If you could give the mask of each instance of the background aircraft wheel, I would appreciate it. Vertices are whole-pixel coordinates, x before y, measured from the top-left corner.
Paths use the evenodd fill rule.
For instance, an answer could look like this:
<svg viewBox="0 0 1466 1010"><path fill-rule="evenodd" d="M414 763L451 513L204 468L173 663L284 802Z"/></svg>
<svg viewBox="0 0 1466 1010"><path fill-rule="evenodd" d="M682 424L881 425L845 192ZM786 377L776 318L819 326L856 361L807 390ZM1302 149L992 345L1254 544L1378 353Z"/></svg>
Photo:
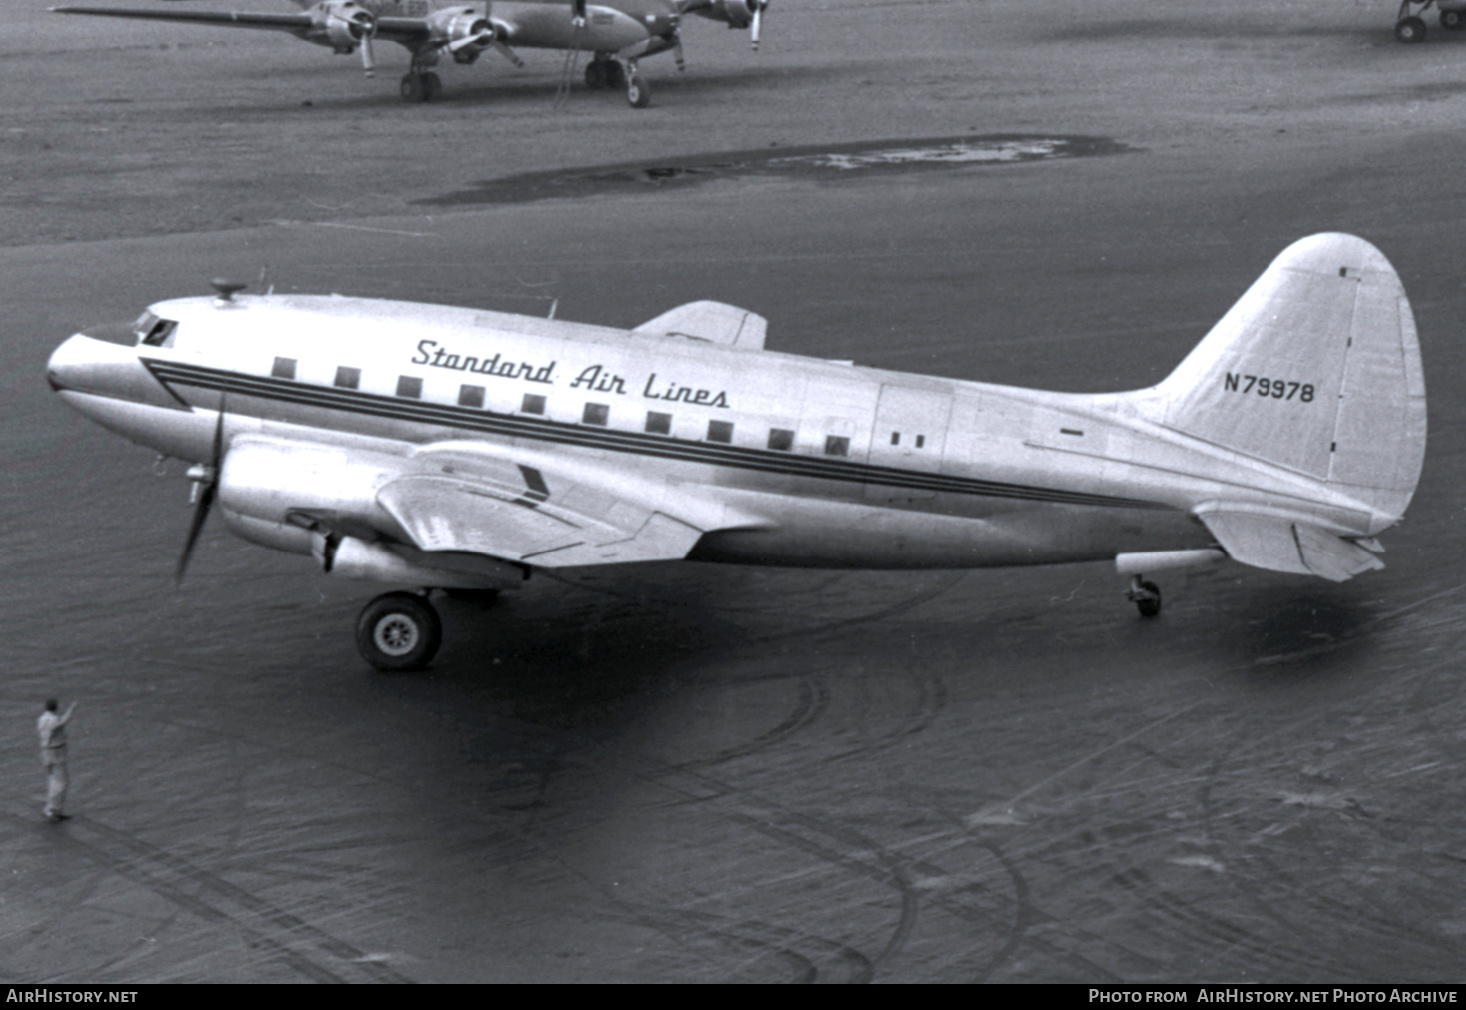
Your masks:
<svg viewBox="0 0 1466 1010"><path fill-rule="evenodd" d="M1161 611L1162 602L1159 588L1155 583L1148 581L1141 581L1137 587L1147 595L1139 596L1135 601L1140 614L1145 617L1157 617Z"/></svg>
<svg viewBox="0 0 1466 1010"><path fill-rule="evenodd" d="M649 88L639 74L633 74L627 83L627 99L630 105L635 108L644 108L648 106L650 101L650 92Z"/></svg>
<svg viewBox="0 0 1466 1010"><path fill-rule="evenodd" d="M408 73L400 80L400 95L404 101L421 101L425 99L426 89L421 75L414 73Z"/></svg>
<svg viewBox="0 0 1466 1010"><path fill-rule="evenodd" d="M1395 26L1395 35L1398 40L1405 43L1414 43L1423 41L1426 36L1426 27L1424 22L1421 18L1412 16L1399 20Z"/></svg>
<svg viewBox="0 0 1466 1010"><path fill-rule="evenodd" d="M593 60L585 66L585 84L592 89L601 89L607 85L606 74L606 65L604 61L598 60Z"/></svg>
<svg viewBox="0 0 1466 1010"><path fill-rule="evenodd" d="M610 59L604 65L603 69L605 86L613 88L619 88L625 86L627 82L625 71L620 63Z"/></svg>
<svg viewBox="0 0 1466 1010"><path fill-rule="evenodd" d="M430 101L440 97L442 90L441 78L435 73L430 72L422 75L423 92L422 101Z"/></svg>
<svg viewBox="0 0 1466 1010"><path fill-rule="evenodd" d="M1466 16L1461 11L1455 10L1441 11L1439 17L1440 24L1445 28L1449 30L1461 30L1466 24Z"/></svg>
<svg viewBox="0 0 1466 1010"><path fill-rule="evenodd" d="M426 667L436 654L441 643L441 623L436 611L425 598L407 592L394 592L377 597L362 610L357 623L357 644L364 659L376 669L393 672L415 671Z"/></svg>

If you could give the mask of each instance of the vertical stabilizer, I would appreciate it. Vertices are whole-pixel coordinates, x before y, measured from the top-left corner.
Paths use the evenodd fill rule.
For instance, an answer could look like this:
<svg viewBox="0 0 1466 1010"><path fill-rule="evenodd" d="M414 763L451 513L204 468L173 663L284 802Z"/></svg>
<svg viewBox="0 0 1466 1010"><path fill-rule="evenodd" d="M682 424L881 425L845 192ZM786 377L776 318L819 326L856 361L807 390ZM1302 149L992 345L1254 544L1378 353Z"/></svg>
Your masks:
<svg viewBox="0 0 1466 1010"><path fill-rule="evenodd" d="M1298 241L1284 251L1184 361L1157 389L1157 421L1179 432L1332 484L1348 486L1380 511L1398 518L1410 500L1421 472L1426 438L1425 391L1413 313L1396 273L1384 256L1365 240L1342 234L1319 234Z"/></svg>

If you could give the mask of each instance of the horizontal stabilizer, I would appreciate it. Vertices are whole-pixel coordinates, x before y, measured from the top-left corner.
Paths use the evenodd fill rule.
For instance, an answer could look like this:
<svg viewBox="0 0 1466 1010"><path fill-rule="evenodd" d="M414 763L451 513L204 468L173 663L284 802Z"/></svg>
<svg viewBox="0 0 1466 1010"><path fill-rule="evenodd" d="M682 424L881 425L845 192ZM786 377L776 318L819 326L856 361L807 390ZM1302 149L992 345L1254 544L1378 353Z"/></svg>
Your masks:
<svg viewBox="0 0 1466 1010"><path fill-rule="evenodd" d="M704 300L677 307L635 328L634 333L661 336L679 336L702 341L755 350L763 349L768 320L756 313L720 302Z"/></svg>
<svg viewBox="0 0 1466 1010"><path fill-rule="evenodd" d="M1344 539L1326 529L1284 516L1218 511L1200 514L1199 518L1231 557L1240 562L1268 570L1320 576L1331 581L1342 582L1365 571L1384 567L1383 561L1359 542ZM1363 541L1376 547L1374 541Z"/></svg>

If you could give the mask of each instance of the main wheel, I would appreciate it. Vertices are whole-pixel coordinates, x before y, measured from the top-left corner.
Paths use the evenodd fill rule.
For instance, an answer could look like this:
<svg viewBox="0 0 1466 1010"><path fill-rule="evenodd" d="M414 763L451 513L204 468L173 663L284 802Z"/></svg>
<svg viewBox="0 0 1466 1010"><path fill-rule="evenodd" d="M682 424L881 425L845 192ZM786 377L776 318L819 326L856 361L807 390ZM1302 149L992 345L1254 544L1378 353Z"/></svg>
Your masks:
<svg viewBox="0 0 1466 1010"><path fill-rule="evenodd" d="M1466 24L1466 17L1461 10L1442 10L1439 15L1440 24L1445 28L1449 30L1461 30Z"/></svg>
<svg viewBox="0 0 1466 1010"><path fill-rule="evenodd" d="M420 670L430 664L441 644L441 623L436 611L425 598L407 592L395 592L376 597L362 610L357 623L357 643L362 656L368 664L380 670L395 672Z"/></svg>
<svg viewBox="0 0 1466 1010"><path fill-rule="evenodd" d="M1154 617L1160 615L1162 602L1159 588L1155 583L1148 581L1141 581L1138 585L1139 589L1144 591L1147 595L1139 597L1135 601L1140 614L1145 617Z"/></svg>
<svg viewBox="0 0 1466 1010"><path fill-rule="evenodd" d="M423 91L422 101L431 101L441 96L442 88L441 78L435 73L429 72L422 75Z"/></svg>
<svg viewBox="0 0 1466 1010"><path fill-rule="evenodd" d="M643 79L639 74L633 74L627 82L627 99L630 105L635 108L644 108L648 106L650 101L650 89Z"/></svg>
<svg viewBox="0 0 1466 1010"><path fill-rule="evenodd" d="M401 79L399 91L401 98L406 101L426 101L426 87L422 75L415 73L408 73Z"/></svg>
<svg viewBox="0 0 1466 1010"><path fill-rule="evenodd" d="M1399 20L1395 26L1395 38L1404 43L1417 43L1425 40L1426 34L1426 26L1423 20L1418 17L1411 16Z"/></svg>
<svg viewBox="0 0 1466 1010"><path fill-rule="evenodd" d="M588 63L585 68L585 84L592 89L600 89L607 86L606 62L598 58Z"/></svg>

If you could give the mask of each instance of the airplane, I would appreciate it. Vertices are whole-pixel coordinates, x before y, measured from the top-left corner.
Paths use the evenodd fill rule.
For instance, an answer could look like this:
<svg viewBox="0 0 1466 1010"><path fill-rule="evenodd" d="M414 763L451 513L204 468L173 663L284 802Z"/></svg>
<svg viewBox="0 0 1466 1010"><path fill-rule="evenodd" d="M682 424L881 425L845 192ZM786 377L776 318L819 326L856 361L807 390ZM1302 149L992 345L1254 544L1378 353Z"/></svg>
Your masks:
<svg viewBox="0 0 1466 1010"><path fill-rule="evenodd" d="M246 294L244 284L214 281L218 294L153 303L135 323L88 328L60 344L47 363L47 382L68 405L99 424L165 456L189 461L196 505L176 572L180 579L214 502L232 532L258 545L309 556L323 573L414 586L373 598L357 620L357 644L366 663L383 670L418 670L432 661L443 635L430 590L491 593L520 586L535 570L679 560L835 568L969 568L1108 560L1131 579L1127 595L1147 618L1162 611L1153 572L1235 562L1337 581L1383 566L1377 535L1401 521L1422 472L1427 404L1414 318L1398 275L1377 248L1349 234L1318 234L1290 245L1167 378L1147 390L1093 394L1059 393L894 372L766 350L764 316L711 300L679 306L630 330L466 308L334 295Z"/></svg>
<svg viewBox="0 0 1466 1010"><path fill-rule="evenodd" d="M442 81L432 69L446 53L458 64L471 64L490 48L521 68L524 64L511 46L567 50L567 54L591 53L584 75L589 88L625 87L628 103L642 109L650 103L650 88L637 70L639 59L672 49L679 71L685 67L680 36L680 17L688 13L750 30L752 48L758 50L762 18L770 0L538 0L505 0L438 7L433 0L293 0L303 13L259 13L62 6L49 9L62 14L169 21L282 31L345 55L359 50L366 77L375 76L374 38L402 44L411 54L410 68L400 81L400 95L406 101L429 101L441 95Z"/></svg>
<svg viewBox="0 0 1466 1010"><path fill-rule="evenodd" d="M1426 25L1421 15L1432 5L1438 6L1440 26L1449 30L1458 31L1466 26L1466 0L1401 0L1394 31L1397 39L1405 43L1417 43L1425 40L1427 32ZM1412 7L1419 7L1419 14L1412 13Z"/></svg>

